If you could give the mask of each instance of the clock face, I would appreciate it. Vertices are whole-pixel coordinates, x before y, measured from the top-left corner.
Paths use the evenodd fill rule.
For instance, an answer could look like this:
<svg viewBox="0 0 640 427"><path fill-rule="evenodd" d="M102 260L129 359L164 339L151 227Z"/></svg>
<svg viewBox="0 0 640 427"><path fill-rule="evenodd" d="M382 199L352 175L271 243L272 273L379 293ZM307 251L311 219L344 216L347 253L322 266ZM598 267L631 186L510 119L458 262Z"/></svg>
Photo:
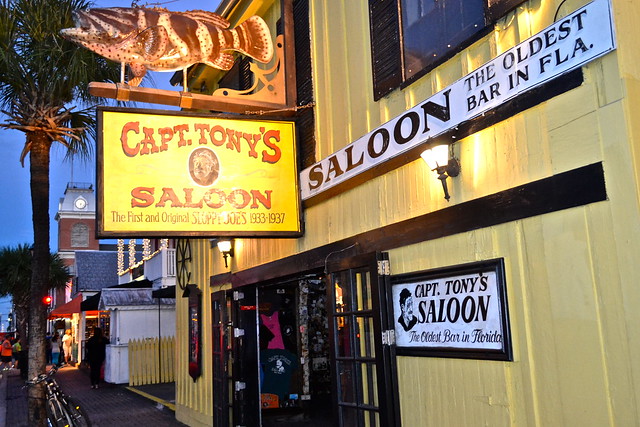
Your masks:
<svg viewBox="0 0 640 427"><path fill-rule="evenodd" d="M78 209L83 209L85 208L87 203L85 199L81 198L77 198L75 201L75 207Z"/></svg>

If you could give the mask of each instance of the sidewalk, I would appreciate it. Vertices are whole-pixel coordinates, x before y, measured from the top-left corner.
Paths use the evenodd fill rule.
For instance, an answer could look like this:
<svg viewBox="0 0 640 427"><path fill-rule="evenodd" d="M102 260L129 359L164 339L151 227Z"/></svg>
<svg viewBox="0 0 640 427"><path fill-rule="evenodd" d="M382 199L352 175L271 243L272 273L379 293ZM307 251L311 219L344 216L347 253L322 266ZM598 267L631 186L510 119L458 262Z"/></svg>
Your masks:
<svg viewBox="0 0 640 427"><path fill-rule="evenodd" d="M173 383L132 387L103 383L99 389L91 389L88 374L85 370L69 366L60 369L56 374L56 379L63 391L83 407L93 427L134 426L154 425L159 426L185 426L175 420L174 407L175 389ZM5 371L0 380L0 426L27 427L27 390L22 388L25 382L20 378L18 370Z"/></svg>

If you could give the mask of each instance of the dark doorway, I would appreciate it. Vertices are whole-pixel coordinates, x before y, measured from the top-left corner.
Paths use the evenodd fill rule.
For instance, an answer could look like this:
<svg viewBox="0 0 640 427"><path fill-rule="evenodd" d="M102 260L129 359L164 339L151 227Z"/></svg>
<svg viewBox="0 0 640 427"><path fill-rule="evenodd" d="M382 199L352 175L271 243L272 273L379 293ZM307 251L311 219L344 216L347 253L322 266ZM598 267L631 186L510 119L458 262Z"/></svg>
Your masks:
<svg viewBox="0 0 640 427"><path fill-rule="evenodd" d="M229 426L233 416L233 409L230 401L227 397L229 396L229 390L233 390L233 382L230 369L230 352L232 343L230 340L233 335L233 330L231 324L231 299L229 294L223 290L212 294L212 347L213 375L213 393L214 397L213 406L214 426Z"/></svg>
<svg viewBox="0 0 640 427"><path fill-rule="evenodd" d="M229 426L239 425L273 427L324 427L334 424L332 408L330 360L331 356L328 326L326 282L315 275L269 286L249 287L217 292L212 295L213 387L214 425Z"/></svg>
<svg viewBox="0 0 640 427"><path fill-rule="evenodd" d="M326 304L326 284L317 278L306 278L273 286L261 287L259 291L259 325L260 347L261 403L262 425L266 427L326 426L332 424L331 413L331 385L329 365L330 358Z"/></svg>

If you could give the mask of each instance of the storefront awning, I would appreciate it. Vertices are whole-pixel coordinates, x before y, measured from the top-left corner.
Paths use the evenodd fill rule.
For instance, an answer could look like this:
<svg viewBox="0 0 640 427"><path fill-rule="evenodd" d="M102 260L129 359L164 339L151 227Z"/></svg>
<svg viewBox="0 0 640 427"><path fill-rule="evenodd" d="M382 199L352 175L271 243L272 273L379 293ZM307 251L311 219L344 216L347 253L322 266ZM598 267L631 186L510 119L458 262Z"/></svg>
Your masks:
<svg viewBox="0 0 640 427"><path fill-rule="evenodd" d="M80 304L81 311L93 311L98 310L98 305L100 300L101 294L101 292L99 292L94 295L90 297L89 296L86 300L82 301L81 306Z"/></svg>
<svg viewBox="0 0 640 427"><path fill-rule="evenodd" d="M175 298L176 292L175 286L168 286L168 287L157 289L152 291L152 297L155 298Z"/></svg>
<svg viewBox="0 0 640 427"><path fill-rule="evenodd" d="M129 282L119 285L112 286L104 289L120 289L124 288L126 289L133 288L131 289L142 288L151 288L153 283L147 279L143 279ZM98 310L99 303L101 298L101 290L95 294L87 298L81 304L81 311L93 311Z"/></svg>
<svg viewBox="0 0 640 427"><path fill-rule="evenodd" d="M64 318L62 317L69 318L75 313L80 313L81 309L80 307L82 300L82 296L83 295L79 294L70 301L62 305L55 308L51 311L49 315L49 319Z"/></svg>

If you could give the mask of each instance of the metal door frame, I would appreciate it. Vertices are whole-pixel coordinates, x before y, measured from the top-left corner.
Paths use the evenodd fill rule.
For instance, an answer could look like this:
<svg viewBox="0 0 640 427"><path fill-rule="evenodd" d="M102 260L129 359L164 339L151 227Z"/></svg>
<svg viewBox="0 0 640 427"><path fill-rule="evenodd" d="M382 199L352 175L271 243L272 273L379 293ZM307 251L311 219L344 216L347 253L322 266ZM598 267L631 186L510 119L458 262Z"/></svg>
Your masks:
<svg viewBox="0 0 640 427"><path fill-rule="evenodd" d="M217 397L214 391L214 411L216 406L220 408L225 406L231 409L231 416L221 414L222 409L218 409L218 414L214 413L214 420L217 416L220 421L230 426L261 426L259 398L259 368L257 346L258 334L257 321L257 289L254 285L238 290L230 290L217 292L212 294L212 310L215 306L215 301L224 296L226 315L226 325L217 325L225 330L223 338L215 333L216 325L212 322L212 341L223 339L226 344L225 355L226 371L218 386L225 395ZM211 318L222 320L215 312ZM232 396L230 403L228 396Z"/></svg>
<svg viewBox="0 0 640 427"><path fill-rule="evenodd" d="M391 295L388 254L377 252L342 259L327 265L328 294L329 332L333 350L332 359L332 376L334 395L334 416L339 426L350 427L380 426L389 427L400 425L397 385L397 375L391 313ZM340 274L349 279L350 300L340 308L336 299L336 281ZM347 375L342 366L352 367L354 391L355 396L349 396L352 402L343 398L346 388L342 386ZM348 343L351 347L348 354L341 354L338 342L340 328L346 328L350 333ZM367 289L370 294L363 297L370 298L370 305L363 305L362 296L357 295L358 279L361 273L370 280L361 290ZM367 332L372 327L373 346L365 351L374 350L373 355L359 354L360 349L355 344L360 347L369 345L367 338L360 335L360 331ZM352 409L355 415L355 420L350 420L348 425L343 414ZM364 399L370 399L373 394L377 400L371 406ZM367 387L361 387L366 376ZM376 388L372 388L372 375ZM362 370L356 367L365 368L365 376ZM372 414L378 414L377 418Z"/></svg>

